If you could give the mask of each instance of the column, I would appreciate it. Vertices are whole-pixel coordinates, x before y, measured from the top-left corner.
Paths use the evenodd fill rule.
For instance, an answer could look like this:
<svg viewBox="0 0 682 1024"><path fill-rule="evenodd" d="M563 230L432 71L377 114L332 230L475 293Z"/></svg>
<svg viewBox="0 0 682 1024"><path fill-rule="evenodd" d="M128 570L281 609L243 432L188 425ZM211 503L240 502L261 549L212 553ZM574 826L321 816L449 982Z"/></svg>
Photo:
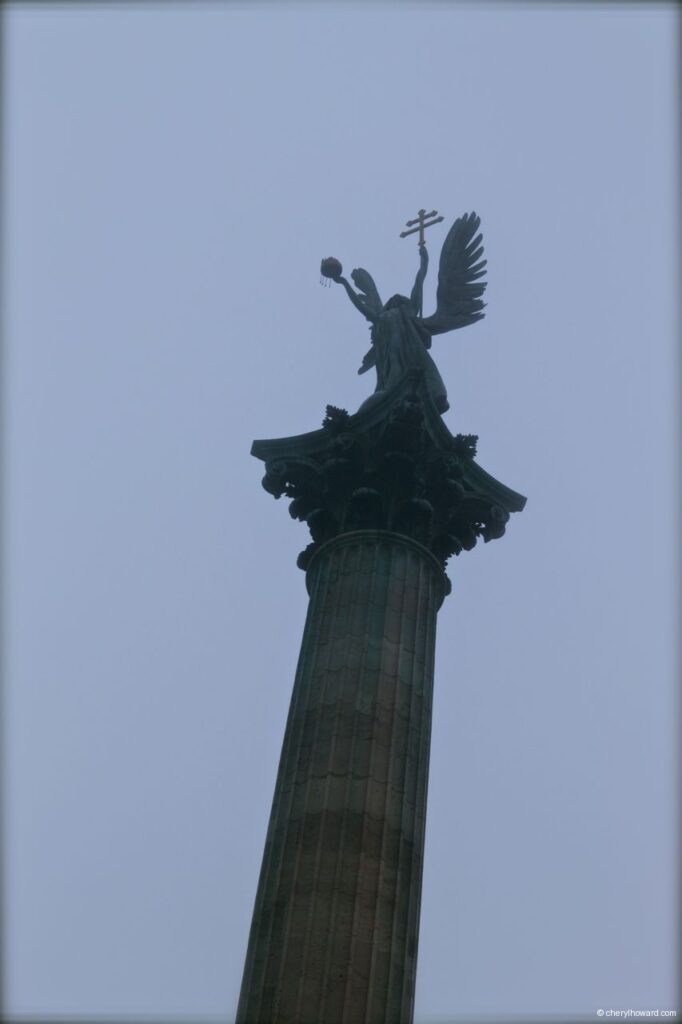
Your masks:
<svg viewBox="0 0 682 1024"><path fill-rule="evenodd" d="M310 602L282 751L248 947L236 1024L408 1024L412 1020L416 969L431 724L436 615L445 593L444 573L436 557L416 540L386 530L360 530L340 535L318 547L306 571Z"/></svg>

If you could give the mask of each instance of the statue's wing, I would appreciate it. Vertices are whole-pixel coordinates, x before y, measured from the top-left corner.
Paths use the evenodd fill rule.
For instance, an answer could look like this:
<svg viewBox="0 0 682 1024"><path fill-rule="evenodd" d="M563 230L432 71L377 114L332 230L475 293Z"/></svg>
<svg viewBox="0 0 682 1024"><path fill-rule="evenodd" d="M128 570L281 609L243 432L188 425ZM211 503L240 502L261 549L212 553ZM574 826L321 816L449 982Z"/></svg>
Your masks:
<svg viewBox="0 0 682 1024"><path fill-rule="evenodd" d="M442 333L474 323L484 317L482 310L486 304L481 299L487 283L480 280L485 274L486 260L479 260L483 253L482 235L477 233L481 219L473 212L457 219L449 231L441 250L437 291L437 308L435 314L422 320L422 324L432 335Z"/></svg>
<svg viewBox="0 0 682 1024"><path fill-rule="evenodd" d="M373 313L377 315L382 312L383 306L375 284L369 272L362 268L352 270L351 277L356 286L361 293L363 299Z"/></svg>
<svg viewBox="0 0 682 1024"><path fill-rule="evenodd" d="M351 276L356 286L363 294L363 298L367 304L377 316L382 312L383 306L378 291L371 275L364 268L358 268L352 271ZM376 352L373 344L363 358L358 374L363 374L376 365Z"/></svg>
<svg viewBox="0 0 682 1024"><path fill-rule="evenodd" d="M363 358L361 366L358 370L358 374L363 374L376 365L376 352L374 346L372 346Z"/></svg>

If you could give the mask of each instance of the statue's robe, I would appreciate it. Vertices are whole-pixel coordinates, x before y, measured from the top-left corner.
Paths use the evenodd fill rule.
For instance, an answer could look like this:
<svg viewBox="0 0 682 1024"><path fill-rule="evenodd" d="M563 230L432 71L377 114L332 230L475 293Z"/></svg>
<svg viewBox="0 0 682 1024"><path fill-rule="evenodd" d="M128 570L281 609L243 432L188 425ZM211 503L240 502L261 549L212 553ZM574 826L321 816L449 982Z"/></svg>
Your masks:
<svg viewBox="0 0 682 1024"><path fill-rule="evenodd" d="M382 310L371 330L377 376L376 392L388 390L395 386L408 370L418 369L422 370L430 394L439 412L444 413L449 407L445 385L432 358L427 350L431 340L429 332L421 325L420 319L413 313L409 300Z"/></svg>

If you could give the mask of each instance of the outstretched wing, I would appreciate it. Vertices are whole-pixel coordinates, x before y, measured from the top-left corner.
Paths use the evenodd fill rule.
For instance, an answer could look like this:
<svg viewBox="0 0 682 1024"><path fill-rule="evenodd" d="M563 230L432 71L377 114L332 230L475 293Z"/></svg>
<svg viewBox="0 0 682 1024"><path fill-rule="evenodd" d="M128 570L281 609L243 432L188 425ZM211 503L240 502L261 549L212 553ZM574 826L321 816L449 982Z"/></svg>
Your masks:
<svg viewBox="0 0 682 1024"><path fill-rule="evenodd" d="M473 212L457 219L449 231L441 250L437 292L437 308L435 314L422 320L422 324L432 335L442 333L474 323L484 317L482 310L486 304L481 299L487 283L480 280L485 274L486 260L479 260L483 253L482 235L477 233L480 226L480 218Z"/></svg>
<svg viewBox="0 0 682 1024"><path fill-rule="evenodd" d="M380 298L375 284L369 272L362 268L352 270L351 277L356 286L361 293L364 301L374 314L378 315L382 311L383 305Z"/></svg>
<svg viewBox="0 0 682 1024"><path fill-rule="evenodd" d="M376 352L373 345L364 356L360 367L357 372L358 374L362 374L366 372L376 365Z"/></svg>
<svg viewBox="0 0 682 1024"><path fill-rule="evenodd" d="M383 305L374 281L369 272L362 268L356 268L351 273L351 278L361 294L362 300L376 318L382 311ZM376 363L374 346L373 345L365 355L361 365L357 372L363 374L373 367Z"/></svg>

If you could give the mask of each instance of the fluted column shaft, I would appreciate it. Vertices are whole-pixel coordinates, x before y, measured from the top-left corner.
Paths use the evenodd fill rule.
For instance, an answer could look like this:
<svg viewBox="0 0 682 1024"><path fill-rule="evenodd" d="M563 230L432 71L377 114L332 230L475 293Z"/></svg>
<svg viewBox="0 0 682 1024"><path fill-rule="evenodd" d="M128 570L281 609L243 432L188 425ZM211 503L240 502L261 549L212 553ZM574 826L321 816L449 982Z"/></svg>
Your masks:
<svg viewBox="0 0 682 1024"><path fill-rule="evenodd" d="M443 571L428 550L406 536L369 530L340 535L320 548L308 570L309 606L284 740L251 929L237 1021L246 1024L409 1024L413 1016L431 724L436 615L444 594Z"/></svg>

